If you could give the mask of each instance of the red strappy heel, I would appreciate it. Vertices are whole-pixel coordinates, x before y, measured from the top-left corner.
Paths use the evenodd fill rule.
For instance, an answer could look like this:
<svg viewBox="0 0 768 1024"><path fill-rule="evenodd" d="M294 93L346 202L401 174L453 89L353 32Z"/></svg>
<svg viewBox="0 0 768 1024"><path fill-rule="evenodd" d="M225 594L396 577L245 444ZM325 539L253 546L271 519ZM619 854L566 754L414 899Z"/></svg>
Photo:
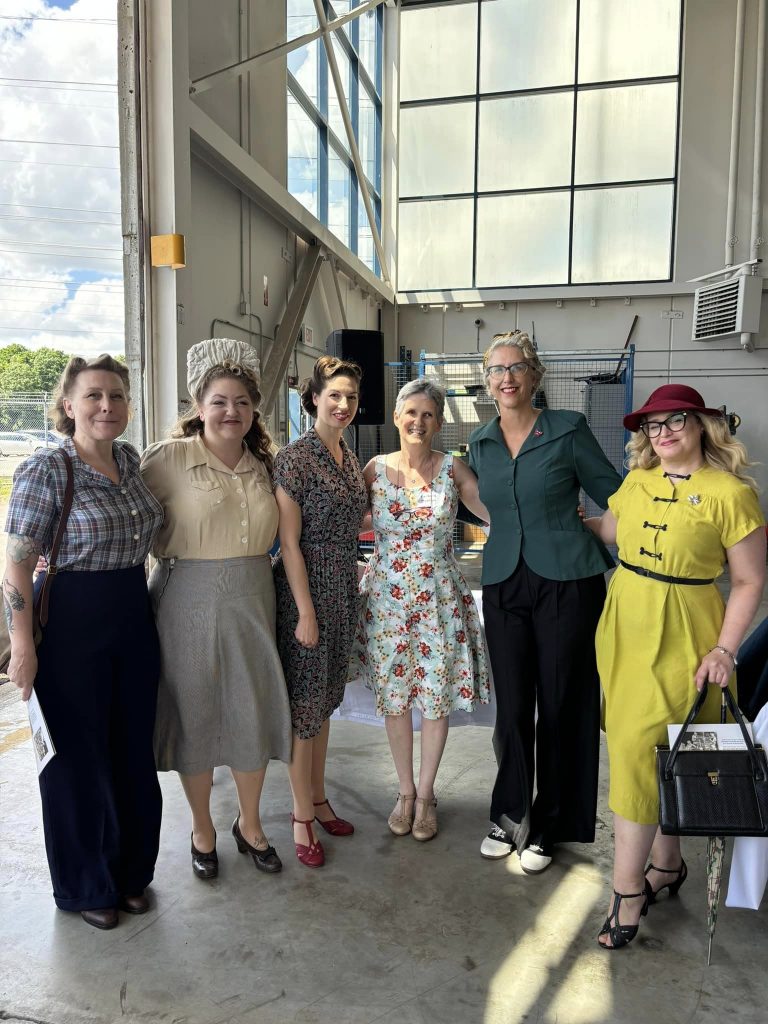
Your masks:
<svg viewBox="0 0 768 1024"><path fill-rule="evenodd" d="M314 802L315 808L326 804L334 817L326 821L317 818L315 819L327 833L336 836L348 836L354 833L354 826L348 821L338 817L330 804L328 799L318 802Z"/></svg>
<svg viewBox="0 0 768 1024"><path fill-rule="evenodd" d="M320 842L315 839L311 829L314 819L304 820L298 819L291 813L291 824L305 824L309 845L304 845L299 843L294 840L297 857L302 864L311 867L318 867L323 866L325 860L323 847Z"/></svg>

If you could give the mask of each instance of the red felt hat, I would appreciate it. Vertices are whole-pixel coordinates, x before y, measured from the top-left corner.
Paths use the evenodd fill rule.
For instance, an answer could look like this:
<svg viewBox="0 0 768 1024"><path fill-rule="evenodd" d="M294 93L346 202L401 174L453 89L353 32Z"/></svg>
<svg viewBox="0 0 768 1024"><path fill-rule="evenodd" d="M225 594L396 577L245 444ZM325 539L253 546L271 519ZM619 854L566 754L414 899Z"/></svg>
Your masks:
<svg viewBox="0 0 768 1024"><path fill-rule="evenodd" d="M689 410L711 416L723 417L723 410L705 407L703 399L699 392L689 386L678 384L667 384L656 389L650 396L644 406L624 417L623 424L629 431L637 431L642 421L649 415L657 413Z"/></svg>

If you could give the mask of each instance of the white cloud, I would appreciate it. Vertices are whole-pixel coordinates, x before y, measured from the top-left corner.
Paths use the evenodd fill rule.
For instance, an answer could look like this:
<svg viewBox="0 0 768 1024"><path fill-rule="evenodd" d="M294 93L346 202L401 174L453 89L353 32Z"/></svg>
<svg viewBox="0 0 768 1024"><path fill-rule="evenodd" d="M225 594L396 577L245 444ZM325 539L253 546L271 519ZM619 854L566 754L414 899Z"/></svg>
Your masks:
<svg viewBox="0 0 768 1024"><path fill-rule="evenodd" d="M0 0L0 15L23 15L53 20L0 21L0 141L0 151L0 328L0 345L17 342L36 348L44 344L78 354L123 350L121 232L116 77L116 25L102 23L117 16L115 0L77 0L69 6L37 0ZM62 83L84 83L76 88Z"/></svg>

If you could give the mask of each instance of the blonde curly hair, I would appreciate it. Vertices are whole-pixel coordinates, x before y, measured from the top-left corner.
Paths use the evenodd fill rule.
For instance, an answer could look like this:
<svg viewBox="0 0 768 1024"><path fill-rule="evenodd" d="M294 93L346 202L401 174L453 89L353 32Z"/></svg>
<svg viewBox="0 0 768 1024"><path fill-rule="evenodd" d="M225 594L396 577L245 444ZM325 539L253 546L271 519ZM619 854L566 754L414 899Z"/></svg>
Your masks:
<svg viewBox="0 0 768 1024"><path fill-rule="evenodd" d="M483 354L483 375L487 386L488 380L488 368L491 364L490 360L495 350L501 347L515 347L519 348L525 360L529 365L534 376L534 390L538 387L547 369L539 358L535 347L528 334L520 330L497 334L493 336L491 344Z"/></svg>
<svg viewBox="0 0 768 1024"><path fill-rule="evenodd" d="M731 435L727 422L724 417L691 412L687 410L689 416L695 417L703 427L702 440L702 453L706 462L714 468L730 473L751 487L756 493L759 489L756 482L746 471L754 463L750 461L744 444ZM659 465L660 459L653 449L650 440L640 429L632 434L626 446L626 464L629 470L638 469L649 469Z"/></svg>

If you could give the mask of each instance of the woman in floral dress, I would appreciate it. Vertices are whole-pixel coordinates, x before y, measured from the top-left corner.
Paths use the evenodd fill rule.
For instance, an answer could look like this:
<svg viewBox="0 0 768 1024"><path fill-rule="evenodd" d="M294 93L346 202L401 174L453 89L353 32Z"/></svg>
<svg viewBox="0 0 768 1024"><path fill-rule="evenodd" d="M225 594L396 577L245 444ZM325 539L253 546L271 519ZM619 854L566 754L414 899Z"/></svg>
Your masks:
<svg viewBox="0 0 768 1024"><path fill-rule="evenodd" d="M449 715L454 710L472 711L478 703L489 702L489 680L483 639L474 599L454 559L452 537L459 497L473 511L487 521L487 513L478 496L476 478L461 461L432 449L432 440L442 425L445 393L438 385L424 378L407 383L397 395L394 420L400 436L401 451L370 460L363 473L370 495L376 548L360 586L362 602L355 648L356 666L375 693L377 714L385 716L387 733L399 781L399 794L387 824L395 836L410 834L421 842L438 834L434 783L448 733ZM414 784L412 706L422 713L421 754L418 785Z"/></svg>
<svg viewBox="0 0 768 1024"><path fill-rule="evenodd" d="M312 832L315 818L330 835L347 836L355 832L351 823L337 817L326 797L324 776L331 713L342 703L356 621L357 601L357 539L368 501L359 463L341 437L357 413L361 372L357 365L325 355L316 362L312 375L302 386L302 405L315 419L315 426L279 452L275 458L274 477L279 514L280 555L275 566L278 646L287 683L293 728L292 754L289 773L293 795L294 838L298 859L307 866L318 867L324 863L324 850Z"/></svg>

